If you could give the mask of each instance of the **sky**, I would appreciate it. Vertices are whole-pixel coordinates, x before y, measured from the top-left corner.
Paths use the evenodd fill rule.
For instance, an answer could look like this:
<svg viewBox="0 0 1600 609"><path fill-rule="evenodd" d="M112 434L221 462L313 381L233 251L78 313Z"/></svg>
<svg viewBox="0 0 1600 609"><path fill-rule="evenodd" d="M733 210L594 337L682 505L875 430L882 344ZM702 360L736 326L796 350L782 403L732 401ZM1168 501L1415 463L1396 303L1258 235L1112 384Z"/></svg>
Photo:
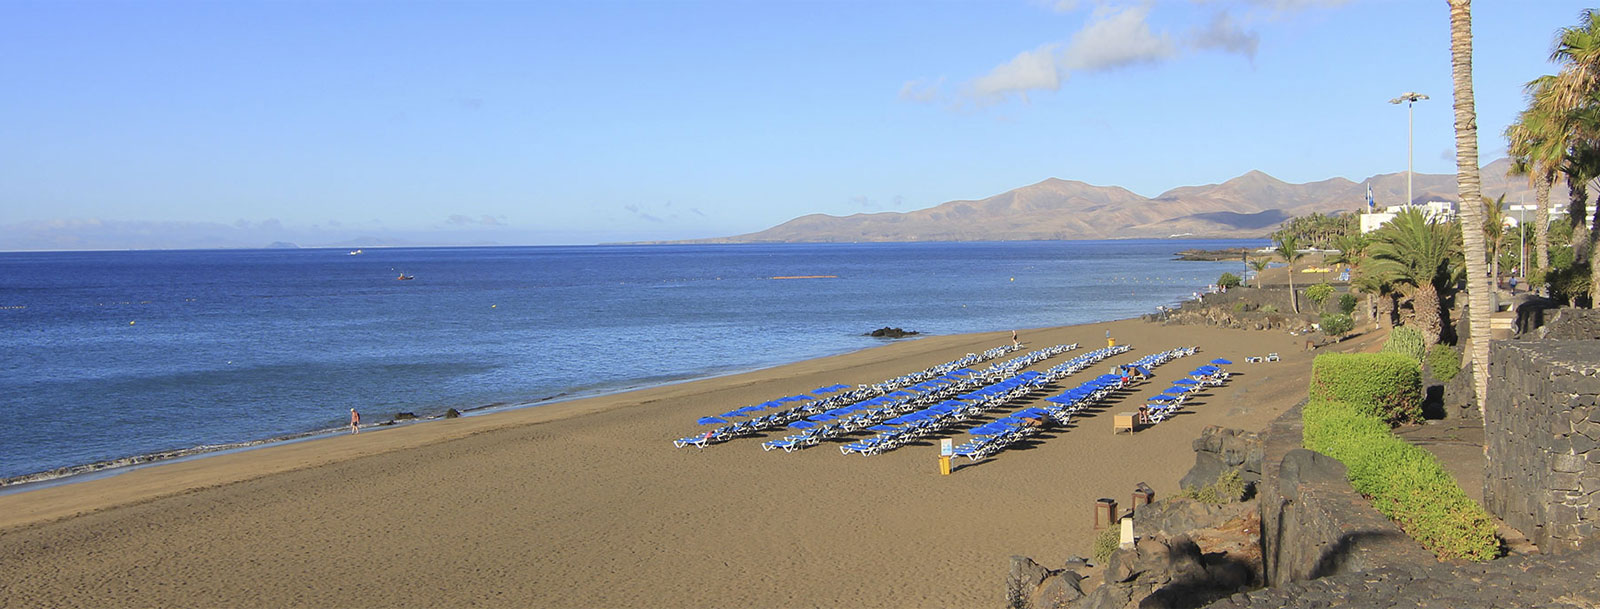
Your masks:
<svg viewBox="0 0 1600 609"><path fill-rule="evenodd" d="M1015 0L911 2L777 1L400 2L364 1L0 2L0 250L259 247L278 240L306 245L578 244L715 237L758 231L802 215L912 211L957 199L980 199L1053 177L1120 186L1149 198L1179 186L1218 183L1256 169L1293 183L1405 171L1408 110L1387 101L1411 90L1431 97L1414 105L1416 172L1455 172L1448 9L1445 0L1329 1L1307 0ZM1483 163L1504 156L1503 130L1525 103L1522 84L1559 68L1548 60L1556 29L1578 23L1581 2L1478 2L1474 8L1474 79Z"/></svg>

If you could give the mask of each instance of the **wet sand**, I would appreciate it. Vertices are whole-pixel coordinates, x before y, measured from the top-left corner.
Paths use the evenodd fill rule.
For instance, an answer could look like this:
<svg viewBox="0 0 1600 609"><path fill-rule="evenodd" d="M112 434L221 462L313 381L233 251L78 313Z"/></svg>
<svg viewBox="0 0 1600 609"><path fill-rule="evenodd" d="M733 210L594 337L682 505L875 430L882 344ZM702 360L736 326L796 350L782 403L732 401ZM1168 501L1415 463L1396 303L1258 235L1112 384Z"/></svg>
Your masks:
<svg viewBox="0 0 1600 609"><path fill-rule="evenodd" d="M1155 369L1155 379L1029 444L939 477L936 440L871 457L843 456L831 443L792 454L761 451L757 437L699 449L675 449L670 440L696 432L695 418L827 385L875 382L1010 342L1010 332L918 338L864 351L742 374L539 407L335 437L140 469L99 479L0 497L0 607L463 607L984 607L1001 605L1008 555L1025 554L1052 563L1090 552L1095 498L1126 500L1139 481L1166 497L1194 461L1190 443L1207 424L1257 429L1304 397L1310 359L1301 340L1282 333L1164 326L1132 320L1021 332L1029 348L1078 342L1083 348L1036 365L1038 370L1103 344L1106 331L1135 349L1063 381L1071 387L1118 364L1173 347L1195 344L1201 353ZM1180 415L1133 435L1112 435L1112 413L1132 409L1186 371L1218 356L1235 361L1231 383L1198 395ZM1281 363L1246 364L1245 357L1280 352Z"/></svg>

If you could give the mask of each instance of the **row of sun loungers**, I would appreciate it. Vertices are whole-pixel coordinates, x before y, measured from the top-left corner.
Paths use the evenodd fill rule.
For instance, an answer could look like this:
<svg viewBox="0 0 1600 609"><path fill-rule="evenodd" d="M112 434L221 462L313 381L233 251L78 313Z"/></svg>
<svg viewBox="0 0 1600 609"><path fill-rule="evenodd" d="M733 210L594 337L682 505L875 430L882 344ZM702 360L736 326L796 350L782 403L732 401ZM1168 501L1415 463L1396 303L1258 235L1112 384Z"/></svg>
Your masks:
<svg viewBox="0 0 1600 609"><path fill-rule="evenodd" d="M1051 405L1027 408L970 430L971 439L953 448L955 456L963 456L975 461L989 457L1020 441L1039 433L1042 427L1041 422L1047 419L1064 426L1073 415L1085 408L1099 402L1124 387L1131 381L1133 375L1149 377L1151 369L1177 358L1194 354L1198 350L1193 347L1182 347L1143 357L1131 364L1122 366L1123 374L1107 374L1085 382L1056 396L1044 399Z"/></svg>
<svg viewBox="0 0 1600 609"><path fill-rule="evenodd" d="M1107 358L1131 350L1128 344L1094 350L1052 367L1044 372L1030 371L1002 380L912 413L884 421L885 425L869 429L879 432L876 436L841 446L841 454L857 453L868 456L895 449L925 436L940 432L970 418L998 408L1008 403L1024 397L1044 387ZM1043 416L1043 410L1027 416Z"/></svg>
<svg viewBox="0 0 1600 609"><path fill-rule="evenodd" d="M1221 368L1216 364L1232 364L1226 360L1216 359L1210 364L1201 366L1189 372L1188 377L1176 380L1173 386L1159 394L1150 398L1145 406L1146 422L1153 424L1160 423L1179 411L1188 396L1210 386L1220 386L1228 380L1229 374L1227 370Z"/></svg>
<svg viewBox="0 0 1600 609"><path fill-rule="evenodd" d="M861 385L851 390L849 385L839 384L820 387L804 394L783 397L759 404L746 406L716 415L701 418L696 422L702 425L721 425L708 431L675 440L674 445L680 448L692 446L702 449L709 445L788 425L809 416L883 396L972 365L997 358L1020 349L1018 345L1003 345L978 353L970 353L960 358L919 371L870 385ZM831 393L836 395L819 397Z"/></svg>
<svg viewBox="0 0 1600 609"><path fill-rule="evenodd" d="M1027 367L1054 356L1077 348L1077 344L1048 347L980 371L960 369L901 391L845 408L825 412L789 426L800 431L784 438L763 443L763 450L781 449L790 452L817 445L825 440L837 438L862 430L882 431L895 428L885 424L890 419L948 401L949 397L983 386L992 378L1006 378Z"/></svg>

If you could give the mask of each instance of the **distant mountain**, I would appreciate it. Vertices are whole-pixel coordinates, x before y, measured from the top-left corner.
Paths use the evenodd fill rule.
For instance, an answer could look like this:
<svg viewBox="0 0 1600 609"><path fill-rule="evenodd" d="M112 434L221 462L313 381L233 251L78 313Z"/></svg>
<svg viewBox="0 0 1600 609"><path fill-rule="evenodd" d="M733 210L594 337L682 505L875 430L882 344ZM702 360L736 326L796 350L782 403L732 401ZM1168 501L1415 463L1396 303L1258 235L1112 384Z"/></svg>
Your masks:
<svg viewBox="0 0 1600 609"><path fill-rule="evenodd" d="M1242 238L1266 236L1291 217L1317 212L1328 214L1356 211L1364 204L1366 184L1370 183L1379 206L1394 205L1405 199L1406 177L1404 173L1382 174L1357 182L1338 177L1304 184L1289 184L1257 170L1219 184L1179 187L1148 199L1122 188L1053 178L980 200L952 201L922 210L836 216L821 214L802 216L766 230L745 235L688 241L695 243L935 241L1030 240L1191 237ZM1494 198L1504 193L1508 202L1533 202L1533 195L1526 178L1506 175L1511 163L1503 158L1482 168L1483 193ZM1418 173L1413 178L1414 199L1456 199L1456 176ZM1551 194L1552 203L1564 205L1568 199L1565 187L1556 187Z"/></svg>

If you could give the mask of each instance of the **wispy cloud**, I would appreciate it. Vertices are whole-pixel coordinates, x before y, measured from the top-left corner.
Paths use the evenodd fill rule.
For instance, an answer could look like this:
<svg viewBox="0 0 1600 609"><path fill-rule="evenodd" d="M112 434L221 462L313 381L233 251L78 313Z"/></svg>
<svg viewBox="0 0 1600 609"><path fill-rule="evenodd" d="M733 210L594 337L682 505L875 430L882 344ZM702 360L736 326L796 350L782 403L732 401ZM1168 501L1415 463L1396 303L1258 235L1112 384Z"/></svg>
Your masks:
<svg viewBox="0 0 1600 609"><path fill-rule="evenodd" d="M1253 31L1247 31L1226 12L1218 12L1207 26L1190 31L1189 43L1197 49L1213 49L1243 55L1253 61L1256 55L1260 41L1260 33Z"/></svg>
<svg viewBox="0 0 1600 609"><path fill-rule="evenodd" d="M506 216L501 216L481 215L476 218L462 214L452 214L446 220L446 225L457 226L506 226Z"/></svg>
<svg viewBox="0 0 1600 609"><path fill-rule="evenodd" d="M991 106L1014 98L1027 104L1031 93L1058 91L1076 75L1107 72L1168 62L1196 52L1219 52L1239 55L1253 62L1260 48L1261 36L1251 25L1272 17L1317 7L1336 6L1344 0L1250 0L1245 4L1221 3L1207 23L1174 33L1152 25L1152 11L1164 9L1160 3L1129 3L1104 0L1093 2L1034 0L1036 4L1058 13L1071 13L1091 4L1087 22L1066 40L1047 42L1020 52L981 75L947 89L945 77L916 79L904 82L899 91L900 100L918 103L943 103L953 108Z"/></svg>

